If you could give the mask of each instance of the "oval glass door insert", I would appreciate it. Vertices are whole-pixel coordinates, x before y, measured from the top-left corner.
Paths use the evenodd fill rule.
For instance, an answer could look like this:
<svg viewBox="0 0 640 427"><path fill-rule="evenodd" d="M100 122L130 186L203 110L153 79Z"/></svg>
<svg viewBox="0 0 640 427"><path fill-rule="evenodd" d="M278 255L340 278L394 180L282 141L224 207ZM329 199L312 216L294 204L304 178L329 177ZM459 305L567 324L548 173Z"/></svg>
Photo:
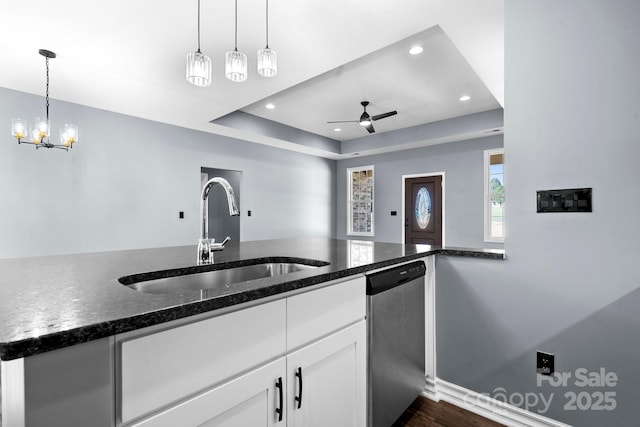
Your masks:
<svg viewBox="0 0 640 427"><path fill-rule="evenodd" d="M426 187L422 186L418 191L415 203L415 216L418 226L422 229L426 229L430 221L431 217L432 206L432 202L430 194Z"/></svg>

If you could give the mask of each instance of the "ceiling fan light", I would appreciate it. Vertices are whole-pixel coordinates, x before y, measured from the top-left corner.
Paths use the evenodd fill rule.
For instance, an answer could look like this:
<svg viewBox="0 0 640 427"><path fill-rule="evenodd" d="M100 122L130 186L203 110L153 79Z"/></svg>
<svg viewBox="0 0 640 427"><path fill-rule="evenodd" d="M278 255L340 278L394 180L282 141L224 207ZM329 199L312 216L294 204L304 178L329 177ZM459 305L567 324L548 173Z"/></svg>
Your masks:
<svg viewBox="0 0 640 427"><path fill-rule="evenodd" d="M232 51L228 51L225 55L225 74L226 78L234 82L244 82L247 78L247 56L243 53L236 49Z"/></svg>
<svg viewBox="0 0 640 427"><path fill-rule="evenodd" d="M360 116L359 123L362 126L369 126L372 124L371 119L369 114L366 111Z"/></svg>
<svg viewBox="0 0 640 427"><path fill-rule="evenodd" d="M277 53L268 47L258 50L257 55L257 70L258 74L264 77L275 77L277 74Z"/></svg>
<svg viewBox="0 0 640 427"><path fill-rule="evenodd" d="M210 86L211 82L211 59L207 56L198 51L187 54L186 73L186 79L195 86L204 87Z"/></svg>

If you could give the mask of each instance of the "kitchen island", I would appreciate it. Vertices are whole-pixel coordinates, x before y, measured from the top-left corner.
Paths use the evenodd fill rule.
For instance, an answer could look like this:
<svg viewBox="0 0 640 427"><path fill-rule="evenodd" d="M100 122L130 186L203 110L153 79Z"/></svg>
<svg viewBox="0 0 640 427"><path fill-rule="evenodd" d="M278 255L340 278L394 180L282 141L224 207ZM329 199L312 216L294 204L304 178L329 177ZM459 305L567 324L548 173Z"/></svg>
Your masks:
<svg viewBox="0 0 640 427"><path fill-rule="evenodd" d="M0 359L6 364L74 346L84 346L90 349L87 354L101 354L100 343L104 343L109 353L102 355L105 364L113 363L111 337L180 320L273 300L328 282L339 282L372 270L437 254L504 259L503 251L431 247L427 245L407 245L315 238L298 238L228 244L224 251L215 253L215 265L195 266L196 248L191 246L0 260ZM201 292L145 294L122 284L118 279L134 275L140 281L144 276L159 277L196 273L210 269L247 265L257 258L276 263L280 258L318 261L329 264L284 275L248 281L209 291L204 297Z"/></svg>

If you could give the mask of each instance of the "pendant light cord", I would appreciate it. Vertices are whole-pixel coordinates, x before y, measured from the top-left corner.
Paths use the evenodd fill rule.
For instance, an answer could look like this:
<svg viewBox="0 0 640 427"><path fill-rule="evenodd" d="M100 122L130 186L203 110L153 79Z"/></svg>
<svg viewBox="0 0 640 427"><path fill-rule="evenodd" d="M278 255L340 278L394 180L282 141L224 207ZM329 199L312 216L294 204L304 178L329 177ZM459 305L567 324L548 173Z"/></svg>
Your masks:
<svg viewBox="0 0 640 427"><path fill-rule="evenodd" d="M235 46L234 50L237 51L237 28L238 24L237 23L238 11L237 4L237 0L235 0Z"/></svg>
<svg viewBox="0 0 640 427"><path fill-rule="evenodd" d="M266 0L266 47L268 50L269 44L269 4L268 0Z"/></svg>
<svg viewBox="0 0 640 427"><path fill-rule="evenodd" d="M197 27L198 43L198 53L201 53L200 46L200 0L198 0L198 23Z"/></svg>

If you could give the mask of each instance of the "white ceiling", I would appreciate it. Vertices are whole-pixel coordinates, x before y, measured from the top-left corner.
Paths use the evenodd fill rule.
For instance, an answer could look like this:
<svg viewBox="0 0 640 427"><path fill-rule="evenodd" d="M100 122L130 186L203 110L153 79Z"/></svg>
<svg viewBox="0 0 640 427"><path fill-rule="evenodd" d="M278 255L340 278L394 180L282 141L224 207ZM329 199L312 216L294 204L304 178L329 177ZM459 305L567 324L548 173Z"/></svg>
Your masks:
<svg viewBox="0 0 640 427"><path fill-rule="evenodd" d="M239 110L335 139L344 140L368 135L358 124L343 123L339 135L325 121L357 119L363 110L359 101L370 100L369 113L373 115L397 109L398 115L373 123L378 133L496 108L503 105L504 70L503 0L269 0L269 46L278 52L278 77L265 80L255 72L255 52L265 44L265 0L238 0L238 48L249 56L249 80L244 83L232 83L223 77L224 53L233 48L233 0L202 0L201 50L213 59L213 85L205 89L188 85L184 76L186 54L196 49L197 0L111 0L107 1L47 0L22 0L0 4L0 86L40 95L44 93L44 59L37 53L40 48L56 51L58 57L51 61L51 97L71 102L189 128L290 148L292 144L240 129L213 124L209 121ZM405 53L409 45L421 43L425 52L413 58ZM275 102L276 110L264 110L265 101ZM457 100L463 93L473 98L465 104Z"/></svg>
<svg viewBox="0 0 640 427"><path fill-rule="evenodd" d="M378 50L246 107L242 111L330 138L342 141L369 135L368 131L356 123L345 123L331 124L326 121L350 120L356 121L364 111L360 101L370 101L367 111L371 116L396 110L398 114L372 123L377 134L460 116L500 108L499 103L438 25ZM414 46L421 46L424 50L420 55L409 55L408 50ZM471 100L460 102L461 95L469 95ZM277 107L271 110L264 107L270 102Z"/></svg>

